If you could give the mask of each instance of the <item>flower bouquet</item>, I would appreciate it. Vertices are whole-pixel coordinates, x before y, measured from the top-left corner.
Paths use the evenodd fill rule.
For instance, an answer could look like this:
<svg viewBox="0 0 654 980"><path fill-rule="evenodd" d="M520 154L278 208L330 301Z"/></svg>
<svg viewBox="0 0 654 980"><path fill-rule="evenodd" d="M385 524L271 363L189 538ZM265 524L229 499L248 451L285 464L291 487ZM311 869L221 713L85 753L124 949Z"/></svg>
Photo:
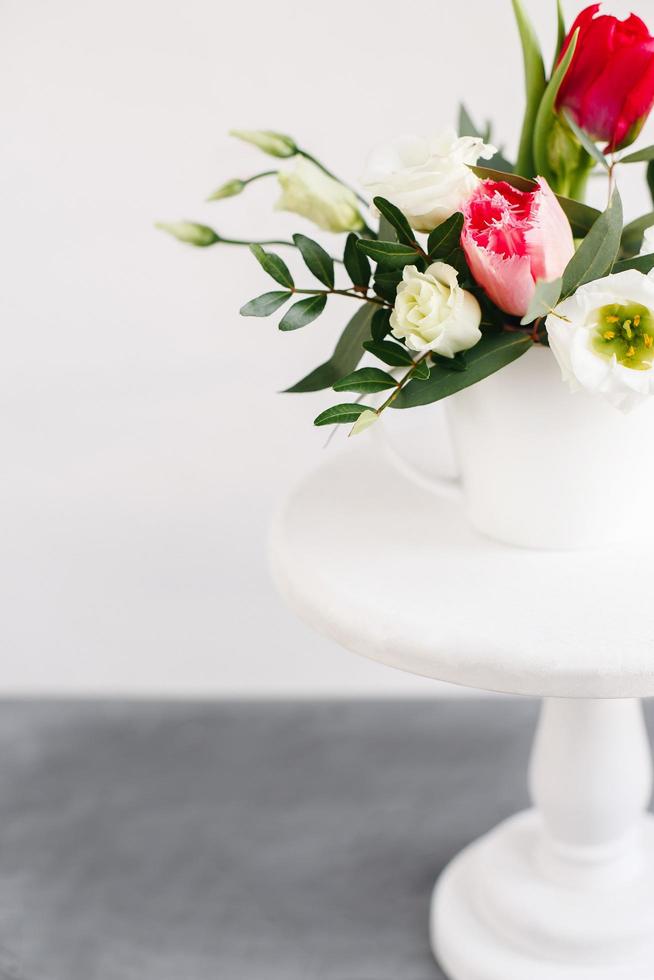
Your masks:
<svg viewBox="0 0 654 980"><path fill-rule="evenodd" d="M348 425L353 435L375 424L388 409L407 409L447 399L470 416L459 420L461 438L468 438L469 448L457 446L467 494L488 494L488 478L500 470L515 476L508 461L533 435L536 400L545 404L545 421L557 412L555 443L565 443L565 429L575 430L575 439L557 460L548 459L548 472L576 466L578 496L592 492L598 500L597 515L580 536L584 544L602 537L599 483L610 497L616 456L605 452L605 466L597 471L598 431L619 445L621 476L630 481L642 475L628 469L644 451L637 425L626 426L623 415L654 393L654 243L654 212L624 225L618 184L642 163L654 197L654 146L624 153L636 139L654 103L654 40L642 20L633 14L624 21L600 12L598 3L583 10L567 32L559 3L557 45L549 73L535 32L520 0L512 0L524 57L526 104L518 151L514 161L493 145L490 126L482 133L462 106L457 132L447 130L434 137L400 137L373 150L365 166L360 191L350 188L290 136L270 131L233 131L233 135L286 163L253 176L224 183L209 200L241 195L254 180L276 179L282 190L276 208L296 213L322 229L344 234L343 252L335 256L304 232L279 242L250 242L224 237L209 226L186 221L159 225L180 240L202 248L224 244L244 244L278 287L245 303L240 312L247 317L269 317L281 310L280 331L301 330L319 317L332 296L347 297L357 304L329 359L286 390L296 393L331 389L340 396L315 419L315 426ZM602 212L585 203L585 188L592 173L605 175L606 205ZM524 473L515 487L502 487L515 525L521 499L535 492ZM279 252L282 247L299 252L310 281L293 274ZM509 541L517 535L494 527L472 507L474 523ZM532 433L517 431L512 416L532 415ZM464 398L477 383L487 402ZM544 543L548 521L535 542L518 534L518 543ZM519 373L515 364L528 354L531 367ZM539 425L541 455L548 457L546 438ZM569 390L583 393L575 409ZM592 448L592 460L583 458L582 444ZM551 540L570 542L554 529Z"/></svg>

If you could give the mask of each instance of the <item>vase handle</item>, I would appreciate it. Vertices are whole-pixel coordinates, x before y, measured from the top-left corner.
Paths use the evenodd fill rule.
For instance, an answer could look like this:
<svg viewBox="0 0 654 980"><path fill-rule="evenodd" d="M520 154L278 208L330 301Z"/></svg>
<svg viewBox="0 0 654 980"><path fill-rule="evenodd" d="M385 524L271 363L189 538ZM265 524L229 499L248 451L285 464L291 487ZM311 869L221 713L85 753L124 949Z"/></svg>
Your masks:
<svg viewBox="0 0 654 980"><path fill-rule="evenodd" d="M397 471L412 482L425 490L450 499L458 499L462 492L462 482L460 476L454 476L450 477L426 473L402 455L389 440L381 425L371 427L371 434L381 450Z"/></svg>

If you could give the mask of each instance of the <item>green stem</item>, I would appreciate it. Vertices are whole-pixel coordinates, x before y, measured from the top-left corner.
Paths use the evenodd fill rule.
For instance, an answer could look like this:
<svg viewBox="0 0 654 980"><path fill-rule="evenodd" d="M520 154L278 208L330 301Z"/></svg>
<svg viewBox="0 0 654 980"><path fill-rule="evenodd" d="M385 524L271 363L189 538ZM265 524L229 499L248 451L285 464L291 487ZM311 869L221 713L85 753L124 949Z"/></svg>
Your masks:
<svg viewBox="0 0 654 980"><path fill-rule="evenodd" d="M428 351L417 359L403 376L399 379L395 388L383 404L375 411L378 416L397 398L402 389L411 378L415 371L417 366L424 361L430 356L430 352Z"/></svg>
<svg viewBox="0 0 654 980"><path fill-rule="evenodd" d="M279 172L276 170L269 170L254 175L249 178L243 179L242 183L246 186L262 178L270 176L276 176Z"/></svg>
<svg viewBox="0 0 654 980"><path fill-rule="evenodd" d="M216 244L225 244L249 247L250 245L271 246L283 246L297 249L298 247L293 241L285 240L258 240L254 241L228 238L220 236ZM343 260L334 256L330 256L333 262L342 264Z"/></svg>
<svg viewBox="0 0 654 980"><path fill-rule="evenodd" d="M370 297L367 293L351 291L340 289L304 289L292 288L291 293L303 295L335 295L344 296L363 301L376 305L392 309L392 306L380 297Z"/></svg>

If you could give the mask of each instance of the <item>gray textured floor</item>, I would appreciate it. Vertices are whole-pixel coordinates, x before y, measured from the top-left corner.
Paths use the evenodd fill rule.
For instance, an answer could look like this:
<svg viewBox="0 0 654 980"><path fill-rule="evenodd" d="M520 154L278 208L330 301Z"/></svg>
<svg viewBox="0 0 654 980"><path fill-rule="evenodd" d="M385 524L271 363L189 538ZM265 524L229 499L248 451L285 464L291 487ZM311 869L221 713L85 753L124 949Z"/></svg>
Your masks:
<svg viewBox="0 0 654 980"><path fill-rule="evenodd" d="M523 776L537 706L518 700L483 702L166 705L122 704L72 705L6 704L0 712L0 917L4 952L0 957L0 976L41 980L432 980L441 976L432 961L427 940L428 903L434 879L445 863L462 845L526 802Z"/></svg>

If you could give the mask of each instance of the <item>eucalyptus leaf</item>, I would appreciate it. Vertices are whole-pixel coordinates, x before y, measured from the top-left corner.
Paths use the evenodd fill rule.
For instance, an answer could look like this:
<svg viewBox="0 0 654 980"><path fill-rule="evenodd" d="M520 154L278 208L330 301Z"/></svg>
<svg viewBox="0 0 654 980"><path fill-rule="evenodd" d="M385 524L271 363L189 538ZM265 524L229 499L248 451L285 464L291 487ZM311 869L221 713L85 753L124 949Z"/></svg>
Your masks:
<svg viewBox="0 0 654 980"><path fill-rule="evenodd" d="M283 260L274 253L268 253L259 244L251 244L249 247L252 253L265 271L276 281L282 285L290 289L294 288L294 281L288 268Z"/></svg>
<svg viewBox="0 0 654 980"><path fill-rule="evenodd" d="M444 258L452 253L460 244L463 221L463 216L460 212L456 212L432 231L429 235L427 249L430 261Z"/></svg>
<svg viewBox="0 0 654 980"><path fill-rule="evenodd" d="M466 352L466 369L462 371L448 370L438 365L432 366L429 379L425 381L412 380L399 393L397 397L391 404L392 408L403 409L429 404L449 396L479 381L507 365L525 353L532 345L531 337L526 333L501 332L485 334L475 346Z"/></svg>
<svg viewBox="0 0 654 980"><path fill-rule="evenodd" d="M357 370L336 382L333 386L334 391L349 391L366 394L379 392L396 387L397 383L390 374L378 368L372 367L365 367Z"/></svg>
<svg viewBox="0 0 654 980"><path fill-rule="evenodd" d="M654 267L654 253L648 254L640 255L627 259L616 262L612 270L612 274L616 274L630 270L635 270L647 275Z"/></svg>
<svg viewBox="0 0 654 980"><path fill-rule="evenodd" d="M298 329L308 324L317 318L325 308L327 297L324 293L322 294L310 295L291 306L285 314L279 324L279 329L283 331L290 331Z"/></svg>
<svg viewBox="0 0 654 980"><path fill-rule="evenodd" d="M536 119L540 103L546 88L546 79L543 59L537 36L532 24L519 0L511 0L522 44L526 95L526 104L516 167L518 173L528 177L536 173L533 150L533 138Z"/></svg>
<svg viewBox="0 0 654 980"><path fill-rule="evenodd" d="M357 247L358 236L351 232L347 237L345 246L343 259L345 268L354 286L359 287L368 287L371 276L371 267L367 258Z"/></svg>
<svg viewBox="0 0 654 980"><path fill-rule="evenodd" d="M335 278L334 263L331 257L324 248L312 239L302 234L293 234L293 240L310 272L322 283L330 289L334 289Z"/></svg>
<svg viewBox="0 0 654 980"><path fill-rule="evenodd" d="M289 393L306 393L331 388L336 381L356 368L364 352L364 343L371 335L371 323L376 312L382 312L373 303L364 303L356 312L344 329L329 360L319 366L294 385L286 390Z"/></svg>
<svg viewBox="0 0 654 980"><path fill-rule="evenodd" d="M573 199L557 195L557 199L567 217L572 229L573 236L576 238L583 238L588 233L595 222L599 217L601 212L595 208Z"/></svg>
<svg viewBox="0 0 654 980"><path fill-rule="evenodd" d="M622 230L622 206L619 192L614 189L608 208L598 218L568 264L563 274L562 295L567 296L574 292L580 285L604 277L610 272L618 254Z"/></svg>
<svg viewBox="0 0 654 980"><path fill-rule="evenodd" d="M471 166L470 169L479 177L484 180L503 181L522 191L532 192L538 189L538 184L533 180L515 173L509 173L488 167L480 166Z"/></svg>
<svg viewBox="0 0 654 980"><path fill-rule="evenodd" d="M394 205L383 197L374 197L373 202L380 213L395 230L399 242L415 247L416 238L415 234L411 228L405 215Z"/></svg>
<svg viewBox="0 0 654 980"><path fill-rule="evenodd" d="M314 426L320 426L334 424L355 423L361 414L370 410L368 406L362 404L350 403L345 403L333 406L320 414L314 421Z"/></svg>
<svg viewBox="0 0 654 980"><path fill-rule="evenodd" d="M622 233L621 244L622 248L626 251L639 251L641 246L643 235L646 229L654 225L654 212L650 212L636 219L625 226Z"/></svg>
<svg viewBox="0 0 654 980"><path fill-rule="evenodd" d="M558 278L550 281L542 280L537 280L535 291L531 300L527 311L520 321L522 325L528 325L538 318L546 315L555 307L559 300L561 294L562 284L562 279Z"/></svg>
<svg viewBox="0 0 654 980"><path fill-rule="evenodd" d="M620 158L619 163L633 163L650 161L654 160L654 145L650 145L640 150L635 151Z"/></svg>
<svg viewBox="0 0 654 980"><path fill-rule="evenodd" d="M245 304L240 310L241 316L267 317L273 313L283 305L293 294L289 291L272 291L259 296Z"/></svg>
<svg viewBox="0 0 654 980"><path fill-rule="evenodd" d="M364 348L386 364L394 367L411 366L413 362L413 358L406 348L396 343L389 341L376 341L367 341L363 344Z"/></svg>
<svg viewBox="0 0 654 980"><path fill-rule="evenodd" d="M408 264L413 264L419 256L417 249L402 243L397 243L385 241L360 239L357 243L357 248L380 264L389 267L403 267Z"/></svg>
<svg viewBox="0 0 654 980"><path fill-rule="evenodd" d="M577 29L570 42L564 56L552 74L551 78L541 98L535 121L533 135L533 146L534 172L546 178L552 187L557 187L557 175L550 162L549 151L550 136L558 120L555 110L555 106L558 92L575 52L579 35L579 29Z"/></svg>
<svg viewBox="0 0 654 980"><path fill-rule="evenodd" d="M589 135L578 125L569 112L564 112L563 116L566 122L588 154L607 171L609 170L609 164L605 156Z"/></svg>

